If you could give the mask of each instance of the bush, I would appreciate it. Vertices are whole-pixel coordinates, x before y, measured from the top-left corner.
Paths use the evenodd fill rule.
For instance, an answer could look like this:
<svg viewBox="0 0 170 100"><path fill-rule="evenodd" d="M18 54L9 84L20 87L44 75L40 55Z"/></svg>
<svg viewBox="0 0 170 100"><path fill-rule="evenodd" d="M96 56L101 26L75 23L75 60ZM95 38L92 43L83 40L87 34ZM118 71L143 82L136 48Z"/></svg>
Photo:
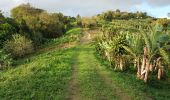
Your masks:
<svg viewBox="0 0 170 100"><path fill-rule="evenodd" d="M3 50L0 50L0 69L3 69L8 67L12 65L12 61L13 62L10 54L6 54Z"/></svg>
<svg viewBox="0 0 170 100"><path fill-rule="evenodd" d="M3 42L10 38L12 35L12 34L16 32L15 28L9 24L7 23L3 23L5 24L0 24L0 47L3 47Z"/></svg>
<svg viewBox="0 0 170 100"><path fill-rule="evenodd" d="M82 20L82 26L86 28L93 28L97 26L97 23L95 19L89 18L84 17Z"/></svg>
<svg viewBox="0 0 170 100"><path fill-rule="evenodd" d="M4 49L9 53L11 53L11 54L14 58L18 57L22 57L27 54L31 54L29 53L33 52L33 48L32 41L28 39L24 36L21 36L20 34L17 34L13 35L11 40L7 40L4 45Z"/></svg>

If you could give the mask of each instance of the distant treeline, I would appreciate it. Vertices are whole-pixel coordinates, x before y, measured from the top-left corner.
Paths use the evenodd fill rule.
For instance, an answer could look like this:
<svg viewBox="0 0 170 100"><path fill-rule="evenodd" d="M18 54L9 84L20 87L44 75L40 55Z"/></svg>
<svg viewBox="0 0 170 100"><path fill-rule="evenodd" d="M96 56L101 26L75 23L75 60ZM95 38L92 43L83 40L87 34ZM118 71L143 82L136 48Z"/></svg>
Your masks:
<svg viewBox="0 0 170 100"><path fill-rule="evenodd" d="M127 19L125 20L130 19L140 19L153 18L150 16L146 14L148 13L144 12L140 12L138 11L134 13L130 12L131 13L127 12L122 12L118 9L115 11L111 11L103 12L102 14L98 14L97 16L102 19L105 20L110 21L114 19Z"/></svg>

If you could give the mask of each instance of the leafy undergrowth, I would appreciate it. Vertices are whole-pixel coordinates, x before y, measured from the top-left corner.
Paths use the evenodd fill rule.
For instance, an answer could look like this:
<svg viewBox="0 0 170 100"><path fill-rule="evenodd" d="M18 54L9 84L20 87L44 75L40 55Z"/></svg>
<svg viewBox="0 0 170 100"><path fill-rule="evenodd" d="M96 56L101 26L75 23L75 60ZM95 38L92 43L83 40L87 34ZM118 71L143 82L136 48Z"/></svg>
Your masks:
<svg viewBox="0 0 170 100"><path fill-rule="evenodd" d="M42 100L53 99L64 99L65 92L67 87L67 84L70 79L70 78L72 71L71 72L72 59L74 55L74 47L69 49L59 51L55 51L48 53L41 54L37 56L31 58L29 62L27 63L5 71L1 71L0 74L0 99L9 99L7 100L14 99L12 100L19 99L38 99Z"/></svg>
<svg viewBox="0 0 170 100"><path fill-rule="evenodd" d="M99 56L100 55L95 54L97 58L101 63L104 67L101 69L105 70L105 74L107 73L112 80L114 81L117 86L125 90L130 96L134 98L134 100L148 100L149 98L155 100L169 100L170 96L170 81L166 80L162 80L160 81L155 79L157 78L150 77L150 81L147 84L140 80L136 79L135 73L137 72L133 70L133 69L129 71L121 72L117 72L113 71L110 67L106 67L106 66L110 66L108 62L102 60Z"/></svg>

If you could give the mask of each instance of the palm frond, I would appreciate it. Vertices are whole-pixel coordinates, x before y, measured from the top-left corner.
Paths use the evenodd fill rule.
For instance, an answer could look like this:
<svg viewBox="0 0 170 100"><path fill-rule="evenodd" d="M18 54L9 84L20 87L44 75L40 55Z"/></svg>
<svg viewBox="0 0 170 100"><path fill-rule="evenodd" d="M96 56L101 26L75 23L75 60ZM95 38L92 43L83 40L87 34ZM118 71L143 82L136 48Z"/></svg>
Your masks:
<svg viewBox="0 0 170 100"><path fill-rule="evenodd" d="M132 48L131 48L127 46L122 46L129 54L130 52L130 56L131 55L134 57L136 57L136 55Z"/></svg>
<svg viewBox="0 0 170 100"><path fill-rule="evenodd" d="M170 59L167 52L162 48L159 49L160 53L160 54L165 61L169 64L170 63Z"/></svg>
<svg viewBox="0 0 170 100"><path fill-rule="evenodd" d="M150 52L151 45L149 37L146 32L145 32L141 30L141 34L145 42L146 47L149 49Z"/></svg>

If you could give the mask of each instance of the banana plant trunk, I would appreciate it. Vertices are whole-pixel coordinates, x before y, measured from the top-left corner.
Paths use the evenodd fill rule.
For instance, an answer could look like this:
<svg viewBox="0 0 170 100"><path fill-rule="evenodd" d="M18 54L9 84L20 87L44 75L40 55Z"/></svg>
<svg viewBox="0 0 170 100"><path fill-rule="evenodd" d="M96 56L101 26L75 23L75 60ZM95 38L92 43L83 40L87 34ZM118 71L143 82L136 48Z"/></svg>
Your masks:
<svg viewBox="0 0 170 100"><path fill-rule="evenodd" d="M115 61L115 66L114 70L118 70L119 66L119 59L118 57Z"/></svg>
<svg viewBox="0 0 170 100"><path fill-rule="evenodd" d="M147 82L149 74L150 65L149 54L147 46L146 48L145 46L143 50L144 50L143 60L142 61L141 71L141 75L140 79L144 80L144 82Z"/></svg>
<svg viewBox="0 0 170 100"><path fill-rule="evenodd" d="M134 59L134 68L138 67L137 66L137 62L138 64L137 59Z"/></svg>
<svg viewBox="0 0 170 100"><path fill-rule="evenodd" d="M120 66L120 70L123 71L124 69L124 64L123 59L124 58L120 57L120 63L119 61Z"/></svg>
<svg viewBox="0 0 170 100"><path fill-rule="evenodd" d="M144 55L142 61L140 76L140 80L141 78L143 81L145 72L146 62L146 57Z"/></svg>
<svg viewBox="0 0 170 100"><path fill-rule="evenodd" d="M158 61L157 64L159 65L157 65L159 69L158 70L158 77L157 75L158 80L161 80L163 78L164 74L163 65L162 67L160 59L156 60Z"/></svg>
<svg viewBox="0 0 170 100"><path fill-rule="evenodd" d="M146 63L145 74L144 78L144 82L147 83L149 74L150 63L148 59L147 58Z"/></svg>
<svg viewBox="0 0 170 100"><path fill-rule="evenodd" d="M119 56L115 61L115 66L114 70L124 71L122 70L124 70L124 61L123 57Z"/></svg>
<svg viewBox="0 0 170 100"><path fill-rule="evenodd" d="M140 59L139 57L136 61L137 65L137 78L140 78L141 74L141 68L140 63Z"/></svg>

